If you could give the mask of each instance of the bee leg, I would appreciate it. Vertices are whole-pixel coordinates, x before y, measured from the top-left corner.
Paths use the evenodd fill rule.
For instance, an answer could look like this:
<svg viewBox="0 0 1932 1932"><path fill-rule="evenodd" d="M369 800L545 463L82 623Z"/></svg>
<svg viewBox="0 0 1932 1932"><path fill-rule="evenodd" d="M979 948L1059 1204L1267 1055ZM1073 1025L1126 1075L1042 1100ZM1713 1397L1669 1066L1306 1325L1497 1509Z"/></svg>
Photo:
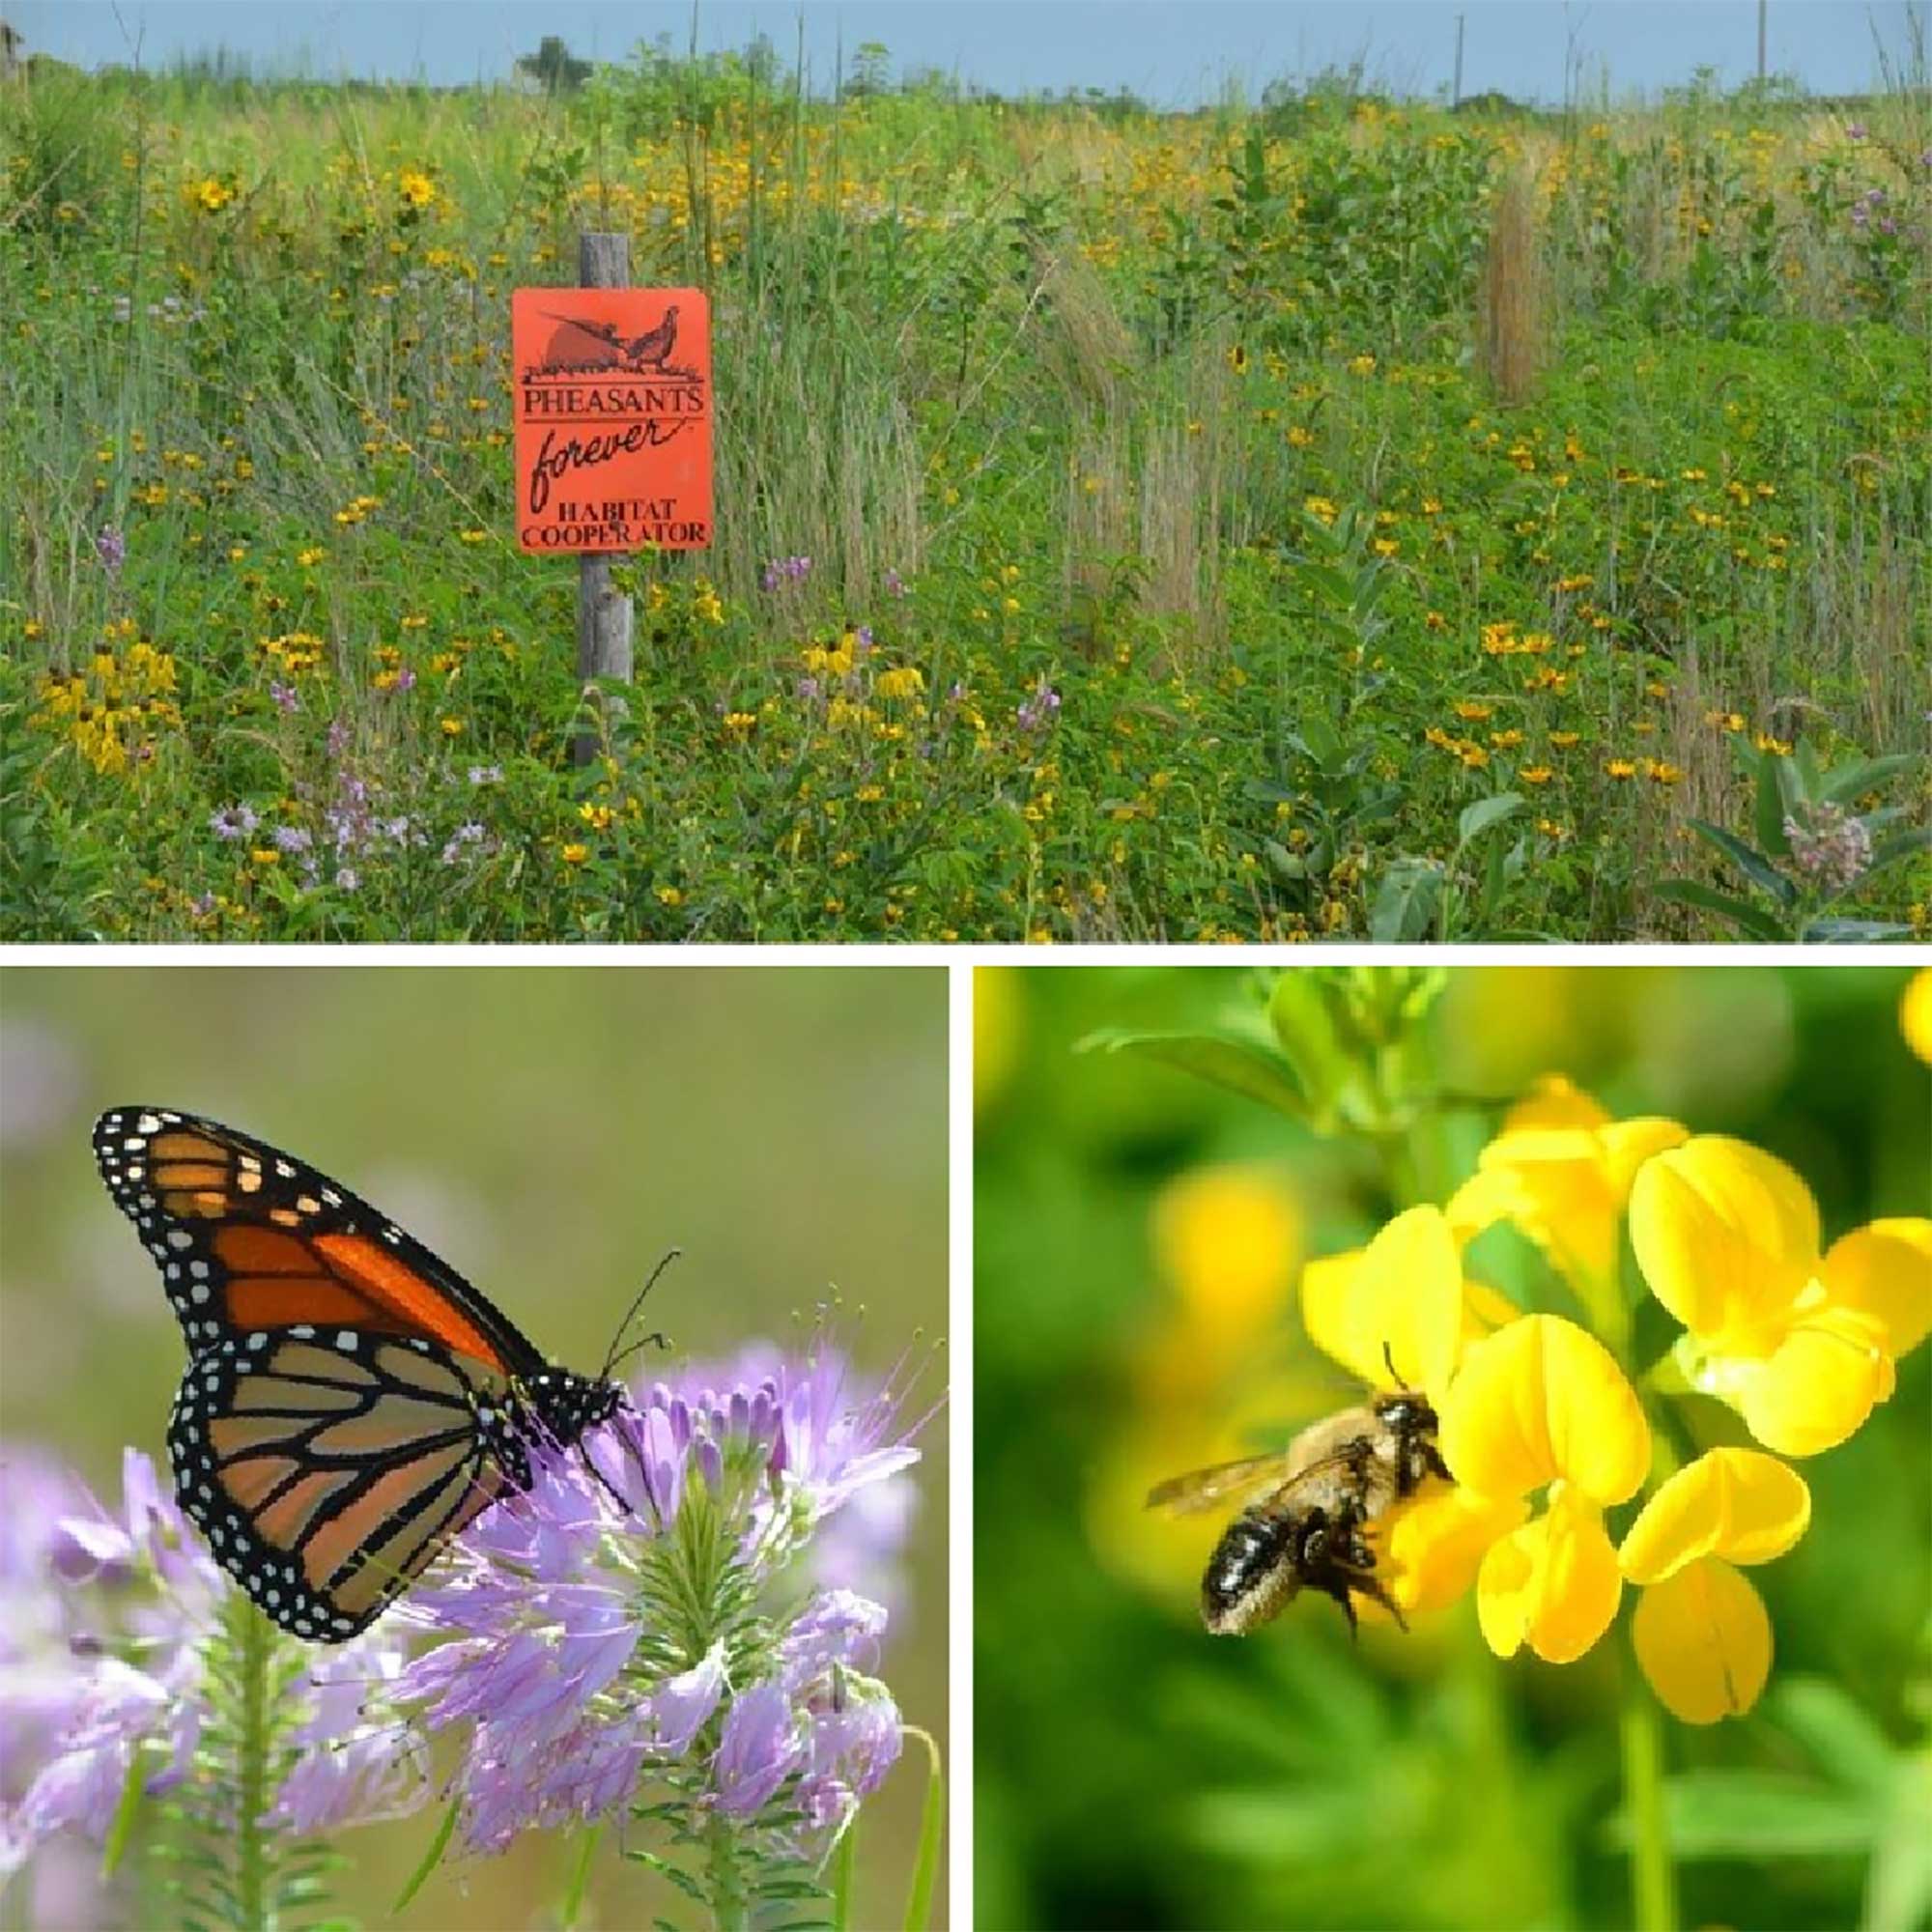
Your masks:
<svg viewBox="0 0 1932 1932"><path fill-rule="evenodd" d="M1334 1598L1346 1614L1350 1628L1351 1642L1358 1642L1359 1635L1357 1615L1350 1599L1350 1581L1346 1576L1336 1575L1321 1586Z"/></svg>
<svg viewBox="0 0 1932 1932"><path fill-rule="evenodd" d="M1408 1628L1402 1608L1383 1587L1378 1579L1367 1573L1359 1573L1350 1580L1352 1587L1389 1611L1402 1631L1406 1634ZM1354 1623L1354 1614L1350 1610L1350 1623Z"/></svg>

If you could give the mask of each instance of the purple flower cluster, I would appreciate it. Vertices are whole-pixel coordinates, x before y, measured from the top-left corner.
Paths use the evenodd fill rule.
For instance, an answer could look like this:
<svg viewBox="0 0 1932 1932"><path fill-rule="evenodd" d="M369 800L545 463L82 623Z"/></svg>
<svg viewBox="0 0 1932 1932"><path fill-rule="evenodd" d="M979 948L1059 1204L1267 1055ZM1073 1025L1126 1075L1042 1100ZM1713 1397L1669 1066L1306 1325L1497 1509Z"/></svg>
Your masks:
<svg viewBox="0 0 1932 1932"><path fill-rule="evenodd" d="M126 536L116 526L109 525L101 527L95 540L96 554L111 580L117 578L125 562L127 552Z"/></svg>
<svg viewBox="0 0 1932 1932"><path fill-rule="evenodd" d="M1841 892L1856 884L1871 865L1874 847L1870 833L1863 821L1833 803L1822 803L1806 809L1803 821L1788 814L1782 825L1797 868L1829 893Z"/></svg>
<svg viewBox="0 0 1932 1932"><path fill-rule="evenodd" d="M806 556L790 556L769 561L764 567L761 578L762 588L768 592L776 590L785 585L802 583L812 570L812 559Z"/></svg>
<svg viewBox="0 0 1932 1932"><path fill-rule="evenodd" d="M1032 695L1017 707L1015 715L1020 728L1028 734L1041 733L1054 722L1061 708L1062 698L1048 684L1043 674L1038 680Z"/></svg>
<svg viewBox="0 0 1932 1932"><path fill-rule="evenodd" d="M820 1589L779 1626L755 1608L783 1577L808 1574L819 1525L900 1475L918 1457L896 1378L866 1389L822 1338L812 1353L718 1386L695 1374L677 1390L661 1381L585 1438L581 1454L542 1455L530 1492L485 1516L461 1542L454 1577L411 1598L412 1613L448 1637L406 1669L394 1694L430 1734L460 1727L466 1744L454 1780L467 1843L494 1850L529 1826L594 1818L622 1807L648 1779L681 1794L694 1815L714 1810L793 1843L801 1815L809 1833L837 1832L889 1770L899 1749L899 1716L888 1690L871 1676L890 1612L849 1588ZM905 1498L880 1515L877 1529L895 1543L910 1517ZM764 1814L784 1795L783 1829Z"/></svg>
<svg viewBox="0 0 1932 1932"><path fill-rule="evenodd" d="M259 813L244 803L221 808L212 814L209 822L210 828L216 838L226 841L238 841L252 835L260 823Z"/></svg>
<svg viewBox="0 0 1932 1932"><path fill-rule="evenodd" d="M234 1590L139 1450L125 1451L121 1510L109 1513L63 1465L36 1452L8 1449L0 1458L0 1878L64 1831L104 1841L138 1764L148 1793L158 1794L196 1775L196 1754L211 1709L210 1654ZM403 1662L392 1639L371 1634L313 1656L305 1721L295 1737L300 1753L275 1805L279 1814L331 1822L394 1814L428 1795L420 1764L390 1723L378 1746L357 1747L352 1732L371 1732L372 1690L397 1678Z"/></svg>
<svg viewBox="0 0 1932 1932"><path fill-rule="evenodd" d="M1888 195L1883 187L1874 185L1866 190L1854 203L1850 212L1850 221L1854 227L1862 229L1871 226L1881 235L1895 236L1899 230L1895 218L1882 212L1888 203Z"/></svg>

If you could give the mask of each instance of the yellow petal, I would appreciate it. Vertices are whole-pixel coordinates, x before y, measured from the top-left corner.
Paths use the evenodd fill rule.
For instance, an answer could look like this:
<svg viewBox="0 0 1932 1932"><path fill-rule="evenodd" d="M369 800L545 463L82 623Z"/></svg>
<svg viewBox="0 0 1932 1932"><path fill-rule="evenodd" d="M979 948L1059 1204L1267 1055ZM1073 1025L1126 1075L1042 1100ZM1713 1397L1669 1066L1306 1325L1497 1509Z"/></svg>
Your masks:
<svg viewBox="0 0 1932 1932"><path fill-rule="evenodd" d="M1923 968L1907 984L1901 1001L1900 1015L1901 1032L1908 1047L1919 1060L1932 1065L1932 968Z"/></svg>
<svg viewBox="0 0 1932 1932"><path fill-rule="evenodd" d="M1520 1526L1529 1515L1527 1502L1516 1497L1486 1499L1463 1488L1433 1485L1395 1514L1383 1536L1391 1593L1407 1612L1424 1612L1443 1608L1460 1600L1474 1580L1485 1552L1497 1540Z"/></svg>
<svg viewBox="0 0 1932 1932"><path fill-rule="evenodd" d="M1754 1450L1727 1447L1711 1450L1669 1478L1653 1495L1628 1532L1618 1554L1623 1573L1634 1583L1654 1584L1705 1556L1716 1555L1740 1564L1763 1563L1783 1554L1803 1536L1810 1520L1810 1494L1804 1481L1783 1462Z"/></svg>
<svg viewBox="0 0 1932 1932"><path fill-rule="evenodd" d="M1599 1135L1609 1188L1620 1206L1627 1204L1635 1174L1652 1156L1682 1145L1690 1137L1685 1125L1665 1117L1642 1116L1609 1123Z"/></svg>
<svg viewBox="0 0 1932 1932"><path fill-rule="evenodd" d="M1821 1303L1800 1318L1768 1359L1739 1382L1736 1405L1755 1439L1783 1456L1800 1457L1821 1453L1848 1439L1863 1423L1875 1405L1889 1398L1896 1379L1884 1323L1875 1317Z"/></svg>
<svg viewBox="0 0 1932 1932"><path fill-rule="evenodd" d="M1545 1074L1533 1082L1527 1094L1509 1109L1504 1122L1504 1131L1532 1127L1573 1127L1595 1128L1607 1122L1610 1116L1596 1099L1561 1074Z"/></svg>
<svg viewBox="0 0 1932 1932"><path fill-rule="evenodd" d="M1638 1399L1606 1349L1576 1324L1550 1315L1528 1315L1469 1347L1440 1409L1441 1453L1458 1481L1488 1496L1520 1495L1562 1478L1600 1504L1620 1503L1635 1492L1650 1465L1650 1435Z"/></svg>
<svg viewBox="0 0 1932 1932"><path fill-rule="evenodd" d="M1748 1579L1719 1558L1708 1557L1684 1568L1641 1593L1633 1620L1632 1638L1640 1666L1662 1703L1684 1723L1707 1724L1749 1711L1763 1690L1773 1660L1773 1631L1762 1602Z"/></svg>
<svg viewBox="0 0 1932 1932"><path fill-rule="evenodd" d="M1783 1319L1818 1265L1819 1228L1816 1205L1804 1183L1788 1166L1746 1143L1719 1136L1698 1136L1645 1162L1635 1175L1630 1199L1630 1233L1639 1265L1655 1296L1689 1329L1707 1336L1747 1333Z"/></svg>
<svg viewBox="0 0 1932 1932"><path fill-rule="evenodd" d="M1356 1339L1350 1313L1350 1292L1364 1250L1356 1249L1306 1262L1300 1276L1301 1311L1306 1331L1313 1344L1366 1382L1383 1370L1378 1343L1374 1348L1371 1359L1356 1361L1352 1352Z"/></svg>
<svg viewBox="0 0 1932 1932"><path fill-rule="evenodd" d="M1865 1313L1880 1319L1888 1332L1887 1349L1895 1363L1932 1333L1932 1219L1897 1218L1876 1221L1840 1237L1826 1254L1820 1273L1832 1303Z"/></svg>
<svg viewBox="0 0 1932 1932"><path fill-rule="evenodd" d="M1497 1656L1510 1657L1525 1642L1545 1662L1567 1663L1583 1655L1610 1626L1621 1597L1622 1577L1599 1510L1566 1484L1552 1492L1550 1510L1492 1544L1481 1565L1477 1585L1478 1621L1488 1643Z"/></svg>
<svg viewBox="0 0 1932 1932"><path fill-rule="evenodd" d="M1459 1245L1464 1246L1495 1222L1509 1216L1518 1194L1515 1176L1503 1169L1479 1170L1454 1191L1443 1211Z"/></svg>
<svg viewBox="0 0 1932 1932"><path fill-rule="evenodd" d="M1409 1209L1387 1224L1362 1251L1311 1264L1303 1271L1301 1303L1311 1340L1367 1382L1383 1388L1391 1385L1385 1348L1394 1364L1397 1379L1439 1401L1460 1349L1463 1315L1463 1288L1459 1250L1441 1209L1427 1206Z"/></svg>
<svg viewBox="0 0 1932 1932"><path fill-rule="evenodd" d="M1222 1165L1194 1171L1168 1184L1154 1206L1152 1234L1157 1258L1190 1315L1214 1339L1248 1339L1271 1324L1292 1289L1300 1227L1294 1202L1277 1178L1259 1168Z"/></svg>

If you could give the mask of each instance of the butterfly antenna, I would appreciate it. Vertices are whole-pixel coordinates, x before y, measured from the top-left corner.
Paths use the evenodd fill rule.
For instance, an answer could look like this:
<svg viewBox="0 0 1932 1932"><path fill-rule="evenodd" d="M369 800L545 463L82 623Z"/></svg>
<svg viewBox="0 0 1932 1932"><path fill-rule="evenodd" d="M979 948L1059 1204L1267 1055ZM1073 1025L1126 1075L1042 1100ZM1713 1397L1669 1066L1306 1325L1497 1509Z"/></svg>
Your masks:
<svg viewBox="0 0 1932 1932"><path fill-rule="evenodd" d="M617 1364L639 1349L654 1342L661 1347L669 1347L667 1338L660 1333L649 1335L620 1354L618 1345L654 1286L670 1264L681 1257L683 1250L672 1246L665 1253L635 1298L615 1332L604 1364L599 1373L599 1379L606 1379Z"/></svg>

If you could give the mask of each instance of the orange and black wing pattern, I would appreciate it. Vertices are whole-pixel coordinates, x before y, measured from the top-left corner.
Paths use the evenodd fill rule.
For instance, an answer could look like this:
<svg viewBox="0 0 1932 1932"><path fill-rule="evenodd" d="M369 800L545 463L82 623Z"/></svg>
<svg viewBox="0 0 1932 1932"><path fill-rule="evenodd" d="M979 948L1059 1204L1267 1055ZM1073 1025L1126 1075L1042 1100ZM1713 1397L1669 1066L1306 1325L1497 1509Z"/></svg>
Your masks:
<svg viewBox="0 0 1932 1932"><path fill-rule="evenodd" d="M364 1629L464 1526L500 1494L529 1485L526 1438L536 1433L568 1445L622 1400L616 1386L548 1368L516 1327L453 1270L366 1203L300 1161L209 1120L162 1108L117 1108L95 1125L95 1156L110 1192L156 1262L190 1352L168 1433L178 1496L219 1560L275 1621L302 1637L338 1642Z"/></svg>

